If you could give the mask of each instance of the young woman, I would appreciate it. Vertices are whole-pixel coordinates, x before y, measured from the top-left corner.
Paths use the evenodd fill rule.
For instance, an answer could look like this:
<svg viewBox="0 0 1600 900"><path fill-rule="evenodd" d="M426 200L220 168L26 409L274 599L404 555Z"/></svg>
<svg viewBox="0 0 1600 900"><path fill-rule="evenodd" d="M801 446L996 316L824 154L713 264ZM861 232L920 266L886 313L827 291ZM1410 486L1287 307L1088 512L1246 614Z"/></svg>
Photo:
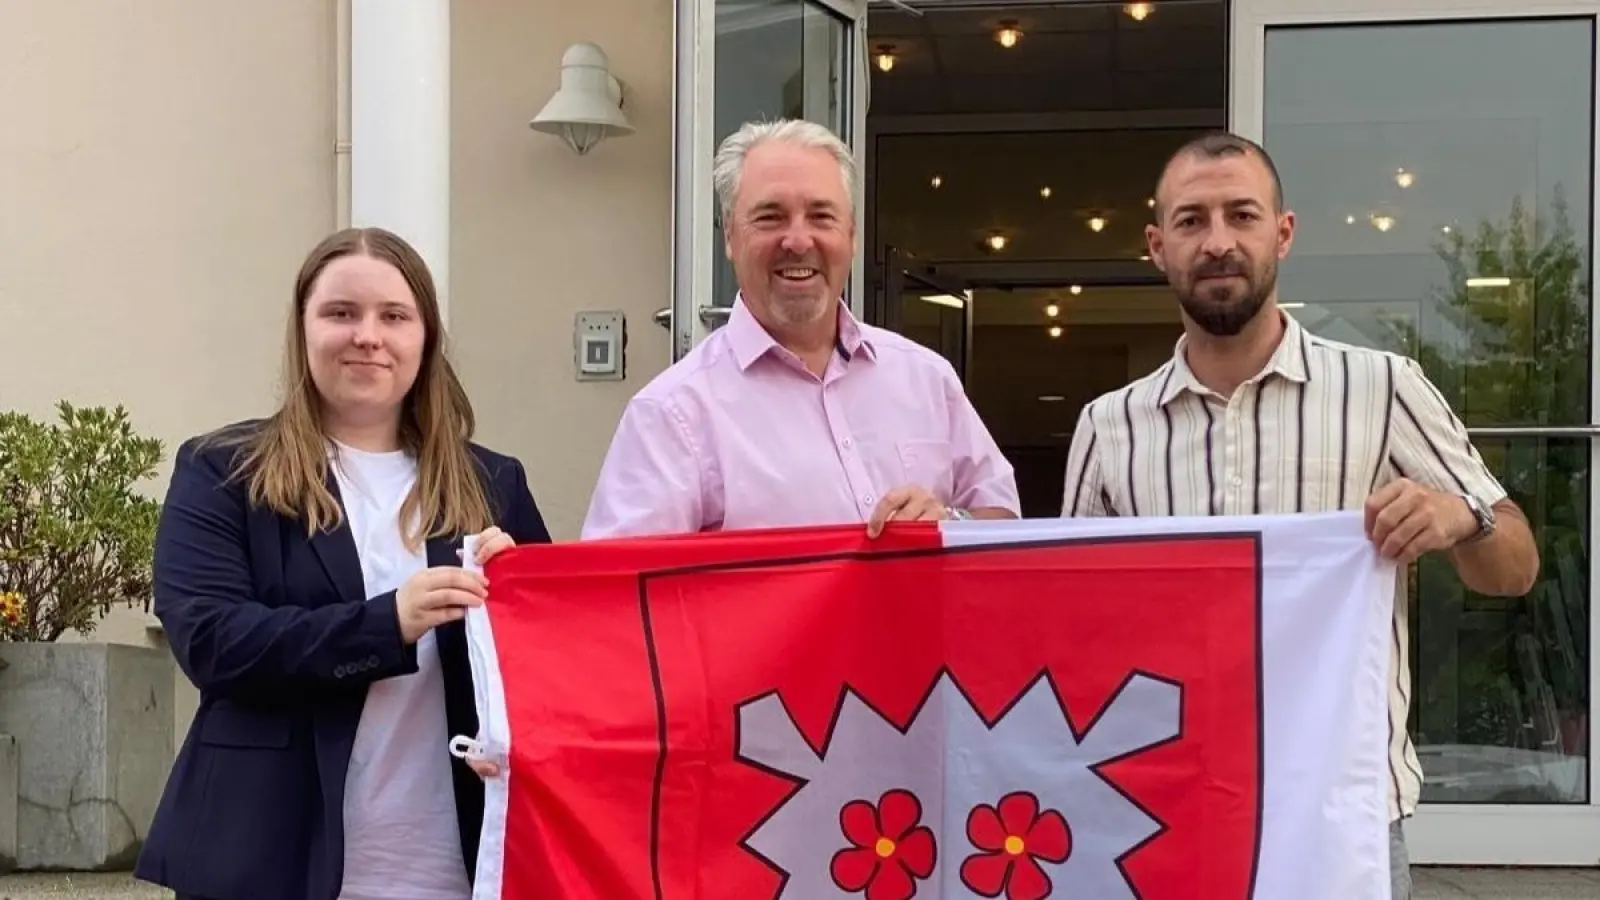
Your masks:
<svg viewBox="0 0 1600 900"><path fill-rule="evenodd" d="M394 234L373 228L334 233L310 253L297 280L286 349L286 397L276 414L187 441L178 453L156 541L154 603L179 666L200 689L200 707L179 753L135 874L201 900L468 900L483 811L482 781L447 750L451 735L476 735L477 724L462 616L485 596L484 579L460 566L461 537L479 535L479 562L515 544L550 541L519 462L470 443L475 416L442 348L443 335L432 278L417 253Z"/></svg>

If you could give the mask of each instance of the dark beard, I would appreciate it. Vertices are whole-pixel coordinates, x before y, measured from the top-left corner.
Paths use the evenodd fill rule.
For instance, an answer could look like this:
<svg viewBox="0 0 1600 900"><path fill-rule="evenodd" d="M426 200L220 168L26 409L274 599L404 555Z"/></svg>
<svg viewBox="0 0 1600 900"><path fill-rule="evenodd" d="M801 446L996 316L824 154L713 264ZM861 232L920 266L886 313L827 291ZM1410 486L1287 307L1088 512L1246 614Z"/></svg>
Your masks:
<svg viewBox="0 0 1600 900"><path fill-rule="evenodd" d="M1225 262L1198 270L1193 278L1197 282L1208 275L1226 273L1238 274L1246 281L1247 287L1243 294L1230 302L1218 303L1212 302L1200 296L1207 288L1176 289L1178 299L1185 314L1208 334L1218 337L1236 336L1257 316L1275 287L1277 266L1270 264L1264 272L1250 273L1244 266L1230 262Z"/></svg>

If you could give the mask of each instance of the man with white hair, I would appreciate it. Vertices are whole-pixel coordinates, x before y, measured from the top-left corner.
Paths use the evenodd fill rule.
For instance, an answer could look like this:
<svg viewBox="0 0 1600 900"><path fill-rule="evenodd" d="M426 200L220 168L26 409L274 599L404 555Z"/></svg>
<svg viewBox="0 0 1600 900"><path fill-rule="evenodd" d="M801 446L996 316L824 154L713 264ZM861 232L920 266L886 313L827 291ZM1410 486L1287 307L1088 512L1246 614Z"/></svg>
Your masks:
<svg viewBox="0 0 1600 900"><path fill-rule="evenodd" d="M727 324L641 390L628 404L602 468L583 531L584 538L862 522L875 537L886 522L970 518L1016 518L1020 512L1014 472L971 405L952 367L942 357L902 336L859 322L841 300L855 250L857 171L849 149L826 128L804 120L746 124L723 143L715 159L714 180L724 221L725 247L740 286Z"/></svg>

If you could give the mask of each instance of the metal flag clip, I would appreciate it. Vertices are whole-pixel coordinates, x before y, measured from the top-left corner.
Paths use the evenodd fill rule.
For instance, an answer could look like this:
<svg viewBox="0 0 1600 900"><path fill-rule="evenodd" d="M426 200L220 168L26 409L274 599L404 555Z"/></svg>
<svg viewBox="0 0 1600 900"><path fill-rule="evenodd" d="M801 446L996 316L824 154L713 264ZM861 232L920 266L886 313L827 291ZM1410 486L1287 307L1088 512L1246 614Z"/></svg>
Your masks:
<svg viewBox="0 0 1600 900"><path fill-rule="evenodd" d="M456 735L449 741L449 750L452 756L466 760L481 760L487 758L487 749L482 742L464 735Z"/></svg>

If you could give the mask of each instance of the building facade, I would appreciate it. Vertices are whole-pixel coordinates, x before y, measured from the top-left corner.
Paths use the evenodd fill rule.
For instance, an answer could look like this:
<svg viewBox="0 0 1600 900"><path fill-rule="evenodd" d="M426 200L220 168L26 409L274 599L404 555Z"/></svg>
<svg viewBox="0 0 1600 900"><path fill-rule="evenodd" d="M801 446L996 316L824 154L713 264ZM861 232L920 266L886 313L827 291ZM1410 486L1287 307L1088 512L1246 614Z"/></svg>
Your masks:
<svg viewBox="0 0 1600 900"><path fill-rule="evenodd" d="M526 462L534 492L558 538L575 538L611 431L631 393L720 324L731 298L709 177L714 145L744 118L787 111L831 124L860 151L869 175L859 206L866 231L849 298L858 314L905 330L920 326L901 294L955 298L928 341L954 341L953 359L973 363L974 296L998 282L990 256L930 271L897 265L873 182L891 176L884 135L950 134L910 113L874 122L873 93L892 98L893 54L915 72L917 41L880 42L874 16L933 16L954 5L1010 25L1001 4L848 0L293 0L231 5L195 0L12 0L0 11L0 329L8 359L0 406L45 414L56 400L127 405L141 429L168 442L271 409L278 388L282 328L300 258L326 232L349 223L390 226L419 245L442 285L452 352L479 414L481 440ZM1227 127L1262 141L1278 160L1301 235L1280 279L1307 327L1349 341L1391 344L1421 357L1540 531L1546 569L1533 595L1511 604L1463 594L1445 571L1422 567L1413 596L1414 728L1430 784L1410 838L1417 863L1600 865L1600 784L1590 763L1596 622L1591 612L1595 393L1591 290L1596 98L1596 0L1235 0L1217 7L1220 100L1182 98L1183 78L1125 80L1173 101L1017 121L998 111L965 134ZM602 48L632 131L582 153L527 124L561 86L563 55L578 42ZM620 313L627 332L623 378L580 378L574 331L583 313ZM1072 285L1150 286L1149 264L1129 255L1075 260ZM1010 4L1022 20L1101 7L1152 24L1194 2ZM97 639L159 644L152 616L114 614ZM1017 285L1046 285L1044 258L1004 264ZM1114 381L1160 360L1160 343L1118 358ZM184 686L177 729L185 728L195 700Z"/></svg>

